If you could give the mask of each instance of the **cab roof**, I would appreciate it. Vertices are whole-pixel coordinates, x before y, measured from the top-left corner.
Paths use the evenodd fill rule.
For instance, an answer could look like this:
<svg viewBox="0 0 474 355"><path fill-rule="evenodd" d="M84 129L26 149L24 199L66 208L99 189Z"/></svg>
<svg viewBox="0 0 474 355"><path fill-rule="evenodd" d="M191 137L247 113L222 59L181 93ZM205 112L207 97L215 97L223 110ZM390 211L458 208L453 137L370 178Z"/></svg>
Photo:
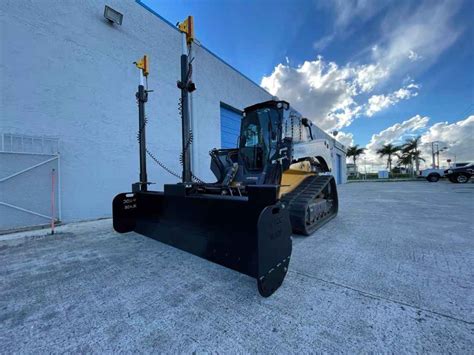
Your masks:
<svg viewBox="0 0 474 355"><path fill-rule="evenodd" d="M289 108L289 104L287 101L281 100L268 100L270 101L261 102L245 108L244 111L244 112L248 112L256 110L261 108L270 107L277 107L279 103L284 105L286 104Z"/></svg>

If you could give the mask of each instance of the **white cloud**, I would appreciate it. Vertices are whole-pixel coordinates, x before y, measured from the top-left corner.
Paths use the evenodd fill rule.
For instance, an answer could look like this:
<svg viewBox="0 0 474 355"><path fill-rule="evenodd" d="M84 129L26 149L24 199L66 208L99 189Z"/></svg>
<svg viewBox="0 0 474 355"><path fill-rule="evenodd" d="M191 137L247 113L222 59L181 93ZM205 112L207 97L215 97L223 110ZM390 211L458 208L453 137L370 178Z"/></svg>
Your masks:
<svg viewBox="0 0 474 355"><path fill-rule="evenodd" d="M377 0L333 0L324 3L326 6L330 6L335 15L335 29L344 30L356 21L359 23L367 21L383 9L387 5L383 1Z"/></svg>
<svg viewBox="0 0 474 355"><path fill-rule="evenodd" d="M359 66L356 70L356 78L355 80L359 87L362 92L368 92L372 91L377 84L384 78L388 77L389 73L388 69L383 67L378 64L371 64L367 65Z"/></svg>
<svg viewBox="0 0 474 355"><path fill-rule="evenodd" d="M412 83L397 90L387 95L374 95L369 98L366 109L366 116L372 117L376 113L390 106L392 106L402 100L406 100L410 98L418 95L417 89L419 88L419 85Z"/></svg>
<svg viewBox="0 0 474 355"><path fill-rule="evenodd" d="M329 8L334 14L334 20L332 32L314 42L313 47L318 50L322 50L328 46L336 37L346 36L352 24L356 23L360 25L373 17L383 9L388 4L378 0L332 0L321 3L322 7Z"/></svg>
<svg viewBox="0 0 474 355"><path fill-rule="evenodd" d="M409 50L408 59L410 59L412 62L417 61L422 59L422 57L412 50Z"/></svg>
<svg viewBox="0 0 474 355"><path fill-rule="evenodd" d="M417 115L409 119L400 123L397 123L385 129L378 133L372 135L370 142L366 145L366 158L369 162L377 164L383 164L383 160L375 152L385 144L399 144L403 142L405 138L417 133L426 128L429 118Z"/></svg>
<svg viewBox="0 0 474 355"><path fill-rule="evenodd" d="M465 119L451 124L444 122L437 123L430 127L421 137L422 147L422 151L426 160L426 165L431 164L431 142L438 141L441 143L439 145L441 149L446 146L448 149L440 154L440 163L446 165L446 159L450 159L454 161L455 157L458 162L463 161L474 161L474 114Z"/></svg>
<svg viewBox="0 0 474 355"><path fill-rule="evenodd" d="M436 61L437 57L453 44L461 32L454 22L453 17L459 9L460 1L431 1L423 2L415 7L411 6L399 6L397 11L391 12L384 20L381 27L381 39L377 46L377 50L372 52L375 61L380 63L392 71L408 69L403 65L424 58L422 69L426 69L428 65Z"/></svg>
<svg viewBox="0 0 474 355"><path fill-rule="evenodd" d="M342 144L347 147L353 146L354 144L354 138L352 133L343 132L339 131L336 137L336 140L340 142Z"/></svg>
<svg viewBox="0 0 474 355"><path fill-rule="evenodd" d="M336 63L331 62L327 63L320 57L313 61L307 61L295 68L282 64L277 65L270 76L262 78L261 85L271 93L283 99L287 100L304 114L314 120L321 128L326 129L338 128L349 125L356 109L356 104L352 97L354 90L349 80L352 74L351 69L338 67Z"/></svg>
<svg viewBox="0 0 474 355"><path fill-rule="evenodd" d="M366 152L363 159L370 164L375 165L374 170L385 168L386 162L386 158L379 158L376 151L385 144L391 143L397 145L402 145L407 138L421 135L421 145L420 143L421 156L426 161L421 163L421 167L427 167L431 165L431 142L439 141L439 148L447 147L448 149L440 153L440 166L447 165L446 159L461 161L474 161L474 115L450 124L446 122L441 122L428 127L429 118L425 116L417 115L407 120L393 125L373 135L370 141L366 146Z"/></svg>
<svg viewBox="0 0 474 355"><path fill-rule="evenodd" d="M393 102L389 96L381 95L372 95L374 96L370 97L368 101L367 116L371 117L372 116L377 112L382 110L383 109L390 106Z"/></svg>
<svg viewBox="0 0 474 355"><path fill-rule="evenodd" d="M327 62L319 55L315 61L306 61L298 67L291 67L288 63L277 65L271 75L262 78L261 85L272 94L288 101L303 114L311 118L317 125L326 130L339 129L349 126L355 118L364 113L370 117L381 110L417 95L418 85L412 82L389 94L372 95L366 104L359 104L356 100L359 95L371 93L378 84L386 79L389 73L386 69L376 64L338 66L335 62Z"/></svg>
<svg viewBox="0 0 474 355"><path fill-rule="evenodd" d="M332 33L326 35L314 43L314 49L323 50L331 41L348 35L354 27L359 26L378 15L382 13L380 25L378 29L380 40L370 45L376 63L393 70L399 69L406 62L415 62L425 58L424 68L426 68L457 39L461 31L454 20L454 16L458 11L462 2L458 0L449 0L414 2L403 2L372 0L334 0L325 2L323 6L329 8L335 15Z"/></svg>
<svg viewBox="0 0 474 355"><path fill-rule="evenodd" d="M327 47L332 40L333 40L335 36L334 34L330 34L321 38L315 42L314 41L313 48L317 50L322 50Z"/></svg>
<svg viewBox="0 0 474 355"><path fill-rule="evenodd" d="M322 38L313 45L319 50L343 34L351 31L353 25L375 18L375 14L380 14L379 29L379 39L356 55L359 59L365 54L365 63L361 64L350 62L343 66L331 61L326 61L319 55L316 60L307 61L296 67L292 66L287 62L276 66L270 75L262 78L261 86L282 99L287 100L304 115L311 118L317 125L328 131L350 126L354 119L362 115L373 116L378 112L418 95L418 85L413 83L409 76L418 70L425 70L448 48L456 41L461 31L454 18L460 7L458 0L448 0L404 3L389 3L376 0L333 0L322 5L331 7L336 15L333 32ZM393 85L400 85L401 80L404 85L399 89L393 92ZM406 121L399 124L402 131ZM388 6L390 11L380 11Z"/></svg>
<svg viewBox="0 0 474 355"><path fill-rule="evenodd" d="M271 93L288 101L305 115L314 120L317 125L326 130L339 129L350 125L354 118L362 113L362 107L354 100L358 94L370 92L377 84L381 80L387 76L387 72L382 68L374 64L364 65L339 67L335 62L327 62L319 55L315 61L306 61L301 65L295 68L287 64L281 64L277 65L271 75L262 78L261 85Z"/></svg>

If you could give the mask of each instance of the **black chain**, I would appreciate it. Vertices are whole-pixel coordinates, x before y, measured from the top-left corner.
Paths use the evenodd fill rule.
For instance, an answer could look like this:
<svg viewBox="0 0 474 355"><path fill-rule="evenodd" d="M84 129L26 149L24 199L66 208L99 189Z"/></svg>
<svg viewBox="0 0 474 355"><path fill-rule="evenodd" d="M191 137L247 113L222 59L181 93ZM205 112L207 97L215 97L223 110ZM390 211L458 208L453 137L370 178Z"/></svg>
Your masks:
<svg viewBox="0 0 474 355"><path fill-rule="evenodd" d="M181 179L181 176L167 167L159 160L147 149L146 148L146 153L162 168L170 174L178 178L179 179Z"/></svg>
<svg viewBox="0 0 474 355"><path fill-rule="evenodd" d="M184 161L184 153L189 149L191 144L192 144L193 140L193 134L191 130L189 130L187 140L184 148L184 152L181 152L179 159L180 161L180 163L183 167Z"/></svg>
<svg viewBox="0 0 474 355"><path fill-rule="evenodd" d="M155 163L171 175L179 179L183 178L182 177L182 176L169 168L152 153L145 146L145 150L148 155ZM140 144L141 142L141 133L148 122L148 119L145 115L145 119L143 124L139 129L139 130L137 134L137 140ZM191 176L194 181L200 183L205 183L204 181L200 179L192 173L191 172ZM190 134L190 136L186 145L187 150L192 142L192 134ZM180 159L182 165L182 153Z"/></svg>
<svg viewBox="0 0 474 355"><path fill-rule="evenodd" d="M146 152L159 166L172 175L180 179L181 179L181 176L170 169L163 163L159 160L145 147ZM137 140L141 145L141 134L143 131L148 122L148 118L146 115L143 124L139 128L139 130L137 134Z"/></svg>

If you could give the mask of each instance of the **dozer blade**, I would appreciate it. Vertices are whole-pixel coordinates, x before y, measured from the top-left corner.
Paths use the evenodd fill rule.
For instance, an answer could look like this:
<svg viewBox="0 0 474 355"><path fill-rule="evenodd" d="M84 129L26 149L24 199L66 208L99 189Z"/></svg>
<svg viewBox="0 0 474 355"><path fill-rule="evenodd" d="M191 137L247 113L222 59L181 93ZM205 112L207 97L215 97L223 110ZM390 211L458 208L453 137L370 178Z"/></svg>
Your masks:
<svg viewBox="0 0 474 355"><path fill-rule="evenodd" d="M287 271L292 250L291 235L291 225L288 212L277 199L277 186L252 186L248 188L248 197L227 196L203 194L187 194L186 189L181 183L174 185L165 185L164 192L139 192L118 194L113 201L113 224L116 231L122 233L133 231L201 257L250 276L256 278L259 292L262 296L267 297L274 293L282 283Z"/></svg>

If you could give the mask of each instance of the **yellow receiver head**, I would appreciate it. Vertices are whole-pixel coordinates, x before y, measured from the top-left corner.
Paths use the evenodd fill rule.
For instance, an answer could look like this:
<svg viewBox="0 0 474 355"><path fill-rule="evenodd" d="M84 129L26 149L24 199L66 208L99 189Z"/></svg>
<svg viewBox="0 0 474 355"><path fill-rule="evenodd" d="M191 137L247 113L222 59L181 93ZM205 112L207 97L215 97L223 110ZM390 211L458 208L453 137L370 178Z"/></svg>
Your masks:
<svg viewBox="0 0 474 355"><path fill-rule="evenodd" d="M177 25L180 31L186 34L186 39L188 44L189 44L193 42L195 38L194 31L194 23L193 16L188 16L187 19Z"/></svg>
<svg viewBox="0 0 474 355"><path fill-rule="evenodd" d="M144 76L148 76L149 72L149 63L148 56L146 55L144 55L140 60L134 63L136 66L138 68L142 70Z"/></svg>

